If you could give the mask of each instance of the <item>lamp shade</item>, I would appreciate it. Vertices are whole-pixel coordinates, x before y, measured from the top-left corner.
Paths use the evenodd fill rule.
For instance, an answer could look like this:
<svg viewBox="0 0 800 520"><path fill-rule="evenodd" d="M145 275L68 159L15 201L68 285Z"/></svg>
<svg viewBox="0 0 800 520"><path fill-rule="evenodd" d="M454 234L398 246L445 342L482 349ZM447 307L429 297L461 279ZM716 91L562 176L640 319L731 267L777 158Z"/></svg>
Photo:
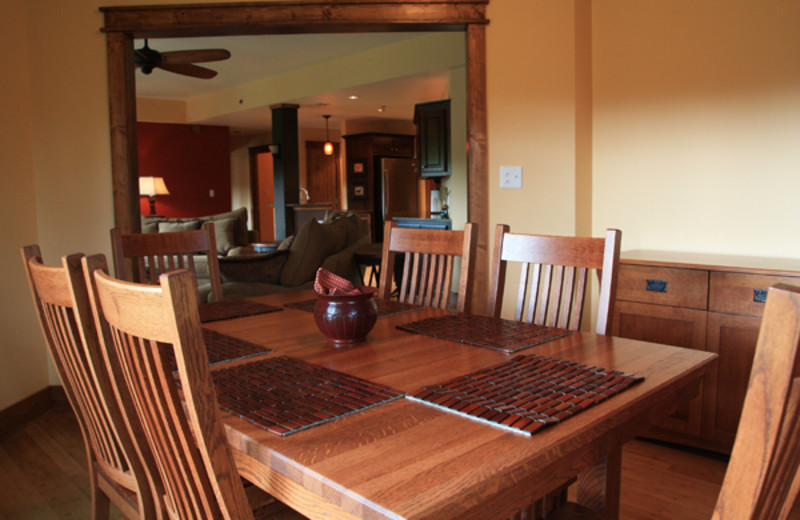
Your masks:
<svg viewBox="0 0 800 520"><path fill-rule="evenodd" d="M145 177L139 177L139 191L141 196L168 195L170 194L165 184L163 177L157 177L147 176Z"/></svg>

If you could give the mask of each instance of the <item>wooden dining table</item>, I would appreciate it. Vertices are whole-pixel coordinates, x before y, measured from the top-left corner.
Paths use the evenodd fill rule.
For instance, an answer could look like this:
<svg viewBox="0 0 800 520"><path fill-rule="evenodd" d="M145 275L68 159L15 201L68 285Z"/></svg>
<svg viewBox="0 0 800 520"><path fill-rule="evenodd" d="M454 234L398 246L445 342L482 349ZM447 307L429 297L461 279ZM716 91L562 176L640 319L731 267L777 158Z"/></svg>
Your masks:
<svg viewBox="0 0 800 520"><path fill-rule="evenodd" d="M240 474L278 499L310 518L419 519L503 519L577 476L577 501L615 517L619 514L621 447L699 391L701 378L714 365L716 354L579 331L513 354L399 330L397 326L449 313L438 309L418 308L380 317L364 342L336 347L318 330L312 312L283 306L315 298L311 291L262 296L252 300L281 307L280 311L206 323L205 328L271 349L263 358L286 356L412 394L425 385L432 385L506 362L516 354L530 354L643 376L642 381L576 415L528 436L407 398L400 398L282 437L232 413L223 412L227 433ZM256 356L233 362L214 365L214 371L260 359Z"/></svg>

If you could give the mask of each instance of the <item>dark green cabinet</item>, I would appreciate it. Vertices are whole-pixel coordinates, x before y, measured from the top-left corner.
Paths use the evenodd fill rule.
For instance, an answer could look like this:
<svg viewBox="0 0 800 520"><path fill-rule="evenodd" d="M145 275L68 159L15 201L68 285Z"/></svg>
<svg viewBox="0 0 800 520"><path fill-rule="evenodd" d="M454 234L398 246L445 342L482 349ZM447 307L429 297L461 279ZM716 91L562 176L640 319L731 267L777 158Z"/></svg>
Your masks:
<svg viewBox="0 0 800 520"><path fill-rule="evenodd" d="M423 178L444 177L451 175L450 166L450 100L439 101L415 105L415 123L417 127L417 157L420 174Z"/></svg>

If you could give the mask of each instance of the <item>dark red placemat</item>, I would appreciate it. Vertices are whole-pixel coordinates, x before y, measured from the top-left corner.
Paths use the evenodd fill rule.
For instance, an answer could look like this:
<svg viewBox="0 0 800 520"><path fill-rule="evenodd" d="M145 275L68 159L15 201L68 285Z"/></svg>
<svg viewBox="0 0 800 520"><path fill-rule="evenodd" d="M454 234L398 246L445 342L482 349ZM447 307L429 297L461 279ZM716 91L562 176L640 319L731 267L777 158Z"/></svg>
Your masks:
<svg viewBox="0 0 800 520"><path fill-rule="evenodd" d="M472 418L481 420L529 435L547 426L564 420L614 395L643 380L643 377L534 355L519 355L500 365L459 377L441 384L424 387L408 397Z"/></svg>
<svg viewBox="0 0 800 520"><path fill-rule="evenodd" d="M370 382L360 378L284 356L279 356L217 371L213 374L219 402L222 408L275 434L284 436L403 397L403 393L386 386Z"/></svg>
<svg viewBox="0 0 800 520"><path fill-rule="evenodd" d="M210 366L220 363L240 359L262 354L268 354L272 352L270 348L243 340L204 328L202 331ZM172 370L176 372L177 366L171 344L167 348L168 362Z"/></svg>
<svg viewBox="0 0 800 520"><path fill-rule="evenodd" d="M423 307L418 305L403 303L397 301L380 298L375 298L378 311L378 318L405 312L419 309ZM305 311L309 312L313 312L317 299L299 301L283 305L286 307Z"/></svg>
<svg viewBox="0 0 800 520"><path fill-rule="evenodd" d="M283 309L281 307L245 300L232 300L228 301L224 301L200 304L199 309L201 322L204 323L222 320L237 318L279 311Z"/></svg>
<svg viewBox="0 0 800 520"><path fill-rule="evenodd" d="M429 318L397 326L401 330L422 334L438 338L511 353L572 334L574 332L569 330L483 316L478 316L466 314L456 314Z"/></svg>

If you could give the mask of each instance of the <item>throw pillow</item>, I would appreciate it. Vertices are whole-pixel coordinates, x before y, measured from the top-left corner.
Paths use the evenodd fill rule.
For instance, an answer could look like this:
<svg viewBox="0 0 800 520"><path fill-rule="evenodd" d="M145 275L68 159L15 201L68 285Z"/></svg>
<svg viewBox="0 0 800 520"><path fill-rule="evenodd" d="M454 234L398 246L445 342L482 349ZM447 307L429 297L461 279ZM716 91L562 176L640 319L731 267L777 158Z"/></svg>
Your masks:
<svg viewBox="0 0 800 520"><path fill-rule="evenodd" d="M194 230L200 229L201 223L200 219L190 219L188 220L167 220L158 222L158 233Z"/></svg>
<svg viewBox="0 0 800 520"><path fill-rule="evenodd" d="M227 255L228 251L237 246L235 239L235 229L238 223L237 219L222 219L212 221L215 231L216 242L218 254L223 255Z"/></svg>
<svg viewBox="0 0 800 520"><path fill-rule="evenodd" d="M344 243L344 233L340 233L331 226L319 224L316 220L311 219L299 229L289 249L290 254L281 274L281 285L290 286L296 286L313 280L317 270L327 257L341 249Z"/></svg>
<svg viewBox="0 0 800 520"><path fill-rule="evenodd" d="M220 272L222 283L229 283L240 282L247 283L260 283L279 284L281 272L289 255L288 249L265 254L224 257L219 259Z"/></svg>
<svg viewBox="0 0 800 520"><path fill-rule="evenodd" d="M294 239L295 235L292 235L288 237L281 241L277 248L277 250L288 250L290 247Z"/></svg>
<svg viewBox="0 0 800 520"><path fill-rule="evenodd" d="M165 217L157 216L141 216L141 233L158 233L158 223L165 220Z"/></svg>
<svg viewBox="0 0 800 520"><path fill-rule="evenodd" d="M201 220L206 221L212 221L217 222L218 220L235 219L237 220L234 232L235 245L240 246L246 245L249 243L247 225L248 217L247 208L243 207L229 212L200 217Z"/></svg>

